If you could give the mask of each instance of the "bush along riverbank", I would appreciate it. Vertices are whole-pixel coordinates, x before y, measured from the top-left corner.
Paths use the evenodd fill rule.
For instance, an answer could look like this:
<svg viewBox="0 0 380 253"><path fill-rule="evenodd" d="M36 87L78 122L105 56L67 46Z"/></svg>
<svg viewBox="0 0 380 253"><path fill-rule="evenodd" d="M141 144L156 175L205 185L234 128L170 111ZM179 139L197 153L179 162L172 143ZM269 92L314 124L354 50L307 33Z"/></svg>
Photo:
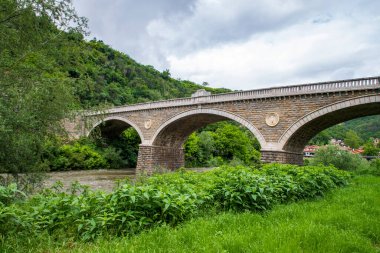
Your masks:
<svg viewBox="0 0 380 253"><path fill-rule="evenodd" d="M65 193L56 189L50 189L27 200L17 201L15 190L1 190L0 223L0 230L2 243L10 237L20 237L25 236L31 238L44 232L56 239L91 240L103 235L130 235L160 224L175 225L191 217L197 216L210 210L219 211L231 210L238 211L266 211L276 204L285 203L322 196L328 191L334 188L346 185L351 176L348 172L338 170L332 167L322 167L310 166L300 167L293 165L270 164L263 166L260 170L243 167L223 167L210 171L202 173L183 171L144 178L136 182L122 184L110 194L92 191L85 187L74 185L71 193Z"/></svg>

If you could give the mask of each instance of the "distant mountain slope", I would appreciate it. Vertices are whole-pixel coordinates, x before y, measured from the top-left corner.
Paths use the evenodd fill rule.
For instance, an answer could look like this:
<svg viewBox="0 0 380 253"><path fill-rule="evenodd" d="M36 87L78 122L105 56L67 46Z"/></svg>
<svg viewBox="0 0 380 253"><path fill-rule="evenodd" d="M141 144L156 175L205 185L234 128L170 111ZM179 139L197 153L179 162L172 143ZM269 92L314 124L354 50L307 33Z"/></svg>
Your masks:
<svg viewBox="0 0 380 253"><path fill-rule="evenodd" d="M332 138L344 140L347 138L347 133L351 130L355 132L361 139L363 143L367 141L371 138L380 138L380 115L373 115L375 116L370 116L354 119L334 126L327 129L323 131L313 138L310 142L312 144L327 144Z"/></svg>
<svg viewBox="0 0 380 253"><path fill-rule="evenodd" d="M376 116L371 116L355 119L344 123L344 125L346 129L350 129L354 131L364 140L365 140L371 137L378 138L380 138L380 115L374 115Z"/></svg>

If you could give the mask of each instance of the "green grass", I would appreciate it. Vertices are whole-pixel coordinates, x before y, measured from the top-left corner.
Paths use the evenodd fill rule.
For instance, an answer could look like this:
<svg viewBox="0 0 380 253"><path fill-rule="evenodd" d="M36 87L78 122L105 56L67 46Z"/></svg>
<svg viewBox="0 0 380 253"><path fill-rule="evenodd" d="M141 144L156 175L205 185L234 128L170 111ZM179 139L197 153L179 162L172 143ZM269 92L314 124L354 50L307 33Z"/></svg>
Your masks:
<svg viewBox="0 0 380 253"><path fill-rule="evenodd" d="M287 205L281 205L264 214L252 213L225 213L197 218L184 223L174 228L166 226L159 227L129 238L100 238L93 243L67 242L54 242L47 237L43 236L39 240L31 242L28 248L25 247L26 243L21 243L15 239L12 251L49 252L325 252L380 252L380 177L360 176L353 180L350 186L332 191L323 198L311 201L304 201Z"/></svg>

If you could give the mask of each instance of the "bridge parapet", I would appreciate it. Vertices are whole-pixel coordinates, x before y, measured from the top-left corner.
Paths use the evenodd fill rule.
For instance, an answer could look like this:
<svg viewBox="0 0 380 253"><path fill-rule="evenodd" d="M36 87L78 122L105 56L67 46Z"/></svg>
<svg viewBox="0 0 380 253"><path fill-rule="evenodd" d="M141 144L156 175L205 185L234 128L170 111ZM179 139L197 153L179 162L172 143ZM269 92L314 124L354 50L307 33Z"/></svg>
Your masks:
<svg viewBox="0 0 380 253"><path fill-rule="evenodd" d="M380 88L380 77L370 77L366 78L333 81L331 82L323 82L307 84L285 86L260 89L227 93L210 95L208 96L196 96L185 98L174 99L130 105L121 106L106 110L105 113L114 113L131 111L148 110L171 107L184 106L197 104L218 103L239 100L262 99L278 97L283 97L305 95L323 93L327 93L342 92L356 90L367 90ZM92 112L86 115L94 115L99 114L99 112Z"/></svg>

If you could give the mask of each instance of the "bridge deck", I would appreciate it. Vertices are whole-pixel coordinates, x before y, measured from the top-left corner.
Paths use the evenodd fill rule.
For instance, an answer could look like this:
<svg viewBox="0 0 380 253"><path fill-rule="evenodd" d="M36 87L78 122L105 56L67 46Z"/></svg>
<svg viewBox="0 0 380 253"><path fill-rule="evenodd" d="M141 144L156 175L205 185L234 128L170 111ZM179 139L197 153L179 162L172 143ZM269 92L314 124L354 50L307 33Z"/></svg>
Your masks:
<svg viewBox="0 0 380 253"><path fill-rule="evenodd" d="M366 90L375 89L380 87L380 76L375 77L371 77L354 79L342 80L295 85L283 86L259 89L226 93L204 96L181 98L158 101L129 105L114 107L102 112L93 112L86 115L95 115L101 113L113 113L130 111L147 110L160 108L182 106L209 103L215 103L239 100L257 99L277 97L323 93L326 93L355 90Z"/></svg>

